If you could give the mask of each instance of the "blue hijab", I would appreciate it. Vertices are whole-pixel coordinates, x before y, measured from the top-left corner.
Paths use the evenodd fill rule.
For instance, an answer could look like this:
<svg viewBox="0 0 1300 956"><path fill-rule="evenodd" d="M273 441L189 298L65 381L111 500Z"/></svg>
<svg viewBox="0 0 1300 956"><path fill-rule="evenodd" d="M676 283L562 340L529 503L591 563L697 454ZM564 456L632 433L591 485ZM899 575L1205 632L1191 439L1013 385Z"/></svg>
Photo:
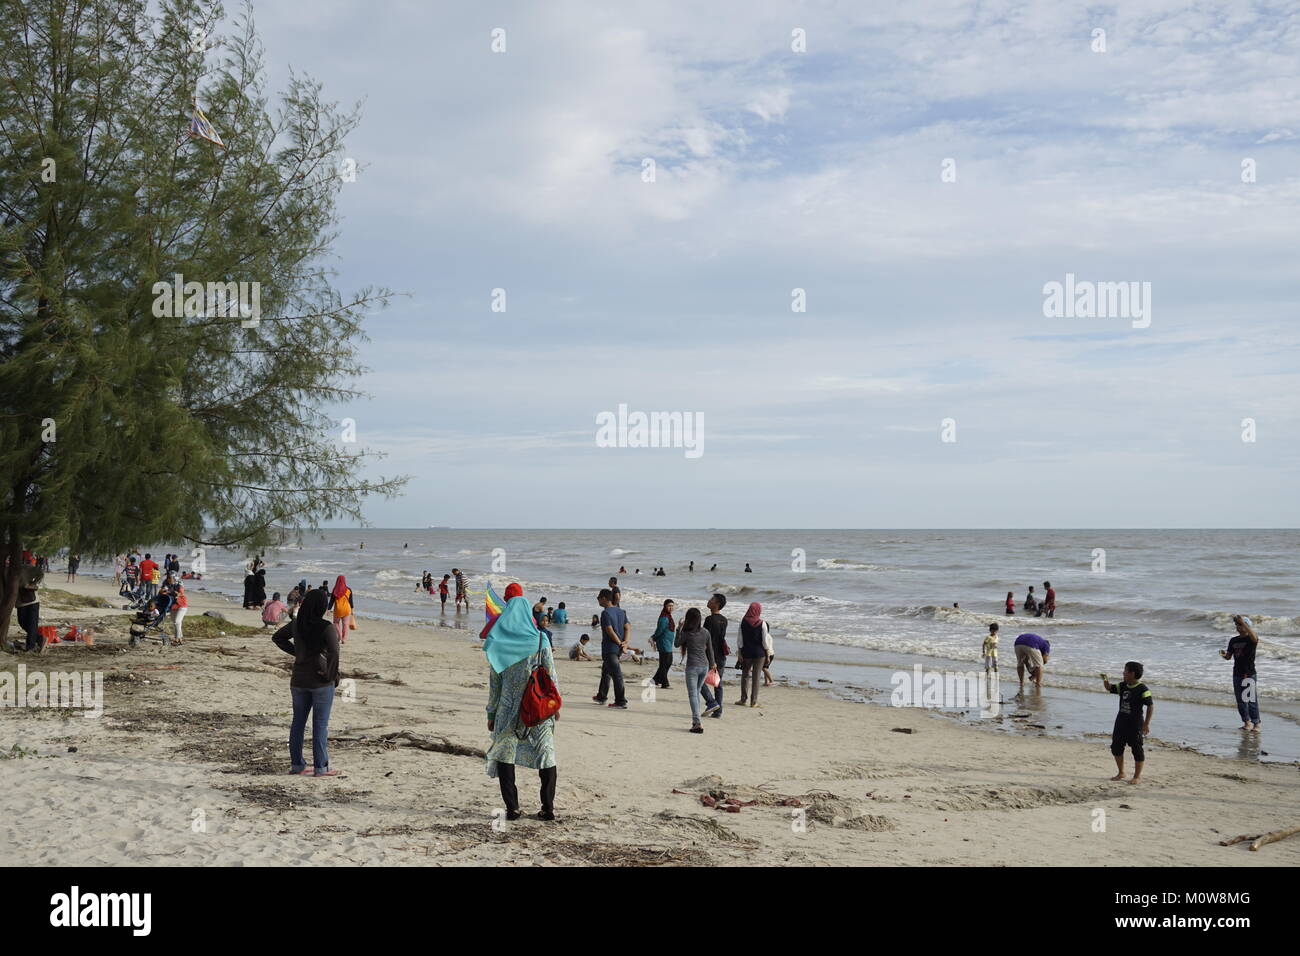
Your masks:
<svg viewBox="0 0 1300 956"><path fill-rule="evenodd" d="M524 596L515 596L509 600L504 610L495 620L485 640L484 651L494 672L501 673L511 666L538 652L539 643L543 638L533 622L531 606Z"/></svg>

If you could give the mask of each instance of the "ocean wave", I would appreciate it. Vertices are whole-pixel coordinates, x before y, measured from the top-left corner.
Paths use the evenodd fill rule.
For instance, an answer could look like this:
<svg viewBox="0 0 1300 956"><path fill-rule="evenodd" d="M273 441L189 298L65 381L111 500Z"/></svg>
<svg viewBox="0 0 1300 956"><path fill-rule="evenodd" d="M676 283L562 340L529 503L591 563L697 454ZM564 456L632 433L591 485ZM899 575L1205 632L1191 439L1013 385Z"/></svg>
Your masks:
<svg viewBox="0 0 1300 956"><path fill-rule="evenodd" d="M619 557L634 554L641 553L640 551L627 549L614 548L609 551L609 556L614 557Z"/></svg>
<svg viewBox="0 0 1300 956"><path fill-rule="evenodd" d="M419 580L421 576L417 573L399 569L387 569L378 571L375 575L376 582L405 581L409 582Z"/></svg>
<svg viewBox="0 0 1300 956"><path fill-rule="evenodd" d="M952 623L972 624L984 624L1008 621L1032 621L1034 627L1059 627L1082 626L1089 622L1062 618L1011 616L994 612L980 612L940 605L924 605L889 608L886 613L899 616Z"/></svg>
<svg viewBox="0 0 1300 956"><path fill-rule="evenodd" d="M817 559L817 568L824 570L851 570L882 571L893 570L887 567L868 563L859 563L840 558L834 558L826 559Z"/></svg>

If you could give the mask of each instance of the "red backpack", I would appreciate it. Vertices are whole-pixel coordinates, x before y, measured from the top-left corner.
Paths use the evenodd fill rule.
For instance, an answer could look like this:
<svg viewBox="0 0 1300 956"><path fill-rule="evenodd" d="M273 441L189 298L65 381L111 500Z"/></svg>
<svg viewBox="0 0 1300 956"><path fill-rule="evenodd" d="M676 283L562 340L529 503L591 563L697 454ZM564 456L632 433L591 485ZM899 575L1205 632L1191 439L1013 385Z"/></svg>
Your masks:
<svg viewBox="0 0 1300 956"><path fill-rule="evenodd" d="M562 705L562 698L547 668L540 657L545 634L539 634L538 662L532 670L522 697L519 713L519 723L528 728L535 726L558 713Z"/></svg>

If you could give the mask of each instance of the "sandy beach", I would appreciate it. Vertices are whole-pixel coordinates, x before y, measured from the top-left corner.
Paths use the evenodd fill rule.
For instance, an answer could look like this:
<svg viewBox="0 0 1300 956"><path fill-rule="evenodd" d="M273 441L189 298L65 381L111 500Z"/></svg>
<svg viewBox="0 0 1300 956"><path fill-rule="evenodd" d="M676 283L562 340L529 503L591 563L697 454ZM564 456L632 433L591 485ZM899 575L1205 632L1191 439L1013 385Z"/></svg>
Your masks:
<svg viewBox="0 0 1300 956"><path fill-rule="evenodd" d="M477 638L482 612L459 616L462 627L416 627L361 618L343 649L342 669L352 682L335 703L330 730L331 763L346 776L322 780L287 776L288 657L273 644L258 615L214 594L192 590L184 647L127 646L127 620L111 584L91 579L64 586L56 573L46 586L104 600L120 609L78 607L47 593L41 623L95 625L96 646L53 646L43 656L0 654L1 669L104 672L104 716L38 707L0 709L0 855L12 865L576 864L645 865L999 865L1298 866L1300 837L1250 851L1245 844L1222 847L1219 840L1300 824L1296 766L1228 760L1151 742L1142 785L1113 782L1108 742L1113 708L1097 712L1097 738L1084 741L993 733L921 711L847 702L814 688L765 687L760 709L730 707L699 736L688 734L689 712L680 676L651 703L636 697L654 665L624 665L632 707L624 713L591 703L600 664L571 662L557 645L559 683L566 700L557 732L559 780L556 823L493 821L500 797L477 754L486 744L487 668ZM519 777L524 812L536 812L536 775L524 770ZM706 806L703 798L740 803L735 812ZM204 610L219 610L229 623L202 618ZM737 697L729 669L727 700Z"/></svg>

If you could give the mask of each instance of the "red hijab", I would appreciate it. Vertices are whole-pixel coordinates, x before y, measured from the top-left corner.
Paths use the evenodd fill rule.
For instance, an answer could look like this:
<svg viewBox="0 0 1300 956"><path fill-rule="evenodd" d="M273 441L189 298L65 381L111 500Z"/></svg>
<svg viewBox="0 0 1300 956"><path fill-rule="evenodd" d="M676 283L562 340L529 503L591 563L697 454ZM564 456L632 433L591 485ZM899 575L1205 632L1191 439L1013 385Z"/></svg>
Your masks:
<svg viewBox="0 0 1300 956"><path fill-rule="evenodd" d="M762 610L760 602L752 602L742 620L742 622L751 626L756 626L760 623Z"/></svg>
<svg viewBox="0 0 1300 956"><path fill-rule="evenodd" d="M668 621L669 629L672 633L676 631L676 625L672 614L668 607L669 603L675 603L670 600L666 600L661 610L661 617L666 617Z"/></svg>
<svg viewBox="0 0 1300 956"><path fill-rule="evenodd" d="M332 596L337 599L342 598L347 594L348 588L344 575L339 575L331 592Z"/></svg>

